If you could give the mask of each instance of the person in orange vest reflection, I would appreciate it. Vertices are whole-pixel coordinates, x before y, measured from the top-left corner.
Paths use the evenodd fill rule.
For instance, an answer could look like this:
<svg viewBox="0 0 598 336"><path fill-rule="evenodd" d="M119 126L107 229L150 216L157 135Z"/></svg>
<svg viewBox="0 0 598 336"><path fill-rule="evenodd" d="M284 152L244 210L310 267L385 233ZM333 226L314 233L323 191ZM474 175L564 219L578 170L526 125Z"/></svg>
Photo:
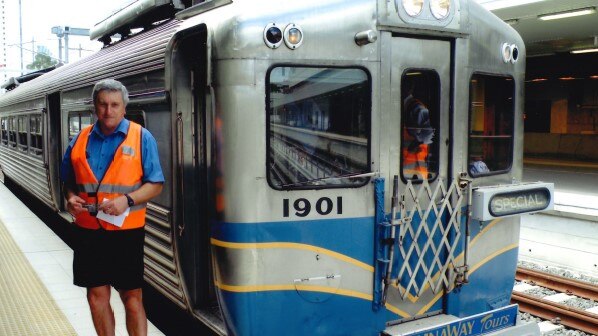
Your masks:
<svg viewBox="0 0 598 336"><path fill-rule="evenodd" d="M425 104L413 96L413 89L410 89L408 94L403 103L403 111L404 125L402 154L403 160L403 172L407 178L423 180L429 178L428 160L429 152L429 145L433 142L434 130L431 125L430 113Z"/></svg>
<svg viewBox="0 0 598 336"><path fill-rule="evenodd" d="M73 214L76 227L73 267L74 285L87 288L87 297L97 335L115 335L115 318L110 302L111 286L118 291L125 307L127 329L130 335L147 335L147 320L142 300L142 291L144 266L143 259L145 214L147 202L161 193L164 181L156 141L149 131L138 124L125 119L126 107L129 100L127 88L117 80L107 79L99 82L94 86L92 96L97 122L82 129L80 133L70 141L61 165L61 174L69 213Z"/></svg>

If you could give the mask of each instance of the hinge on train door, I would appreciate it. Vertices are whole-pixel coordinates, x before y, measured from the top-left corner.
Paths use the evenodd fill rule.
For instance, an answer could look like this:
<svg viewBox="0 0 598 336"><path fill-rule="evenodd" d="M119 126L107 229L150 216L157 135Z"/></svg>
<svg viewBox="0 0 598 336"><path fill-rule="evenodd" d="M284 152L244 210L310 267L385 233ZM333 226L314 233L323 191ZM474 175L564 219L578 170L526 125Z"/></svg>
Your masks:
<svg viewBox="0 0 598 336"><path fill-rule="evenodd" d="M466 211L465 235L463 253L463 265L455 267L456 276L455 281L455 286L459 287L465 284L469 283L469 271L468 258L469 254L470 232L469 226L470 222L472 202L472 184L473 180L467 177L467 172L462 172L459 174L458 185L461 190L465 190L467 188L467 194L468 199Z"/></svg>
<svg viewBox="0 0 598 336"><path fill-rule="evenodd" d="M372 183L374 184L375 218L374 243L375 255L373 300L372 307L375 312L385 305L382 301L383 291L383 283L382 283L384 275L383 270L386 270L386 264L390 262L387 257L387 246L383 243L386 238L388 229L390 225L385 214L385 197L384 193L385 185L385 179L381 177L373 179Z"/></svg>
<svg viewBox="0 0 598 336"><path fill-rule="evenodd" d="M393 191L390 219L385 215L384 200L384 178L375 179L376 189L375 197L376 199L376 235L375 239L376 253L375 278L374 298L373 303L374 309L377 310L385 305L387 297L388 288L391 286L395 245L397 241L396 227L404 224L408 222L411 218L400 219L396 219L397 212L400 204L404 207L404 199L399 204L398 195L398 176L396 174L393 180Z"/></svg>
<svg viewBox="0 0 598 336"><path fill-rule="evenodd" d="M183 138L183 113L180 111L178 111L176 119L177 145L177 163L179 170L179 179L180 194L185 195L184 183L181 182L184 177L184 173ZM183 212L183 217L177 227L179 237L181 237L184 231L185 226L184 225L185 221L184 210Z"/></svg>

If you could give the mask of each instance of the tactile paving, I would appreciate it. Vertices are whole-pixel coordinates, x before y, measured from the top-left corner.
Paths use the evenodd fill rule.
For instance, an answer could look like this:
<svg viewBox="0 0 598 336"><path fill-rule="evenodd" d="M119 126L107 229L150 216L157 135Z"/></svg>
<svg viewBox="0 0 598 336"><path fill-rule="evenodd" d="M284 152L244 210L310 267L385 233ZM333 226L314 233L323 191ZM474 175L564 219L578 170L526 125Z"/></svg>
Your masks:
<svg viewBox="0 0 598 336"><path fill-rule="evenodd" d="M35 335L52 336L77 335L67 319L60 310L47 290L42 283L24 255L19 249L2 222L0 220L0 335L31 336Z"/></svg>

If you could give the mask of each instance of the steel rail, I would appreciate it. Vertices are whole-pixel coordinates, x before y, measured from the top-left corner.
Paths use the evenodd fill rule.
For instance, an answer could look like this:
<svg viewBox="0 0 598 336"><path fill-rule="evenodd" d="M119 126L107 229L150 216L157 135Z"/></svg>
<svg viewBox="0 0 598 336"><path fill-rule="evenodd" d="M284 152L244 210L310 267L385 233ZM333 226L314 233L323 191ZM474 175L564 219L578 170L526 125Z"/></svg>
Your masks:
<svg viewBox="0 0 598 336"><path fill-rule="evenodd" d="M591 334L598 335L598 315L550 301L534 296L516 292L514 291L510 302L519 304L520 311L545 319L550 320L558 319L561 324L571 328L583 331Z"/></svg>
<svg viewBox="0 0 598 336"><path fill-rule="evenodd" d="M594 301L598 301L598 285L594 285L587 282L579 281L547 273L520 267L517 267L516 280L520 281L524 281L557 291L570 294Z"/></svg>

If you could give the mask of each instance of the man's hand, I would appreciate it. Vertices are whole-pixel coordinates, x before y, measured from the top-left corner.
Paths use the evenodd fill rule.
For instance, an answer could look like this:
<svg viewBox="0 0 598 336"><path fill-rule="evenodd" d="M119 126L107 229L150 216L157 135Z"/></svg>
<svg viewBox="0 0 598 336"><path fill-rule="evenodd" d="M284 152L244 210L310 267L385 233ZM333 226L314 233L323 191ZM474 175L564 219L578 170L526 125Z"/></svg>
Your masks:
<svg viewBox="0 0 598 336"><path fill-rule="evenodd" d="M102 211L107 214L117 216L125 212L128 206L127 198L123 195L111 200L106 201L99 205L98 211Z"/></svg>
<svg viewBox="0 0 598 336"><path fill-rule="evenodd" d="M82 206L86 203L85 202L82 198L78 196L73 194L68 198L67 203L67 211L73 215L74 216L75 216L84 211L88 210Z"/></svg>

